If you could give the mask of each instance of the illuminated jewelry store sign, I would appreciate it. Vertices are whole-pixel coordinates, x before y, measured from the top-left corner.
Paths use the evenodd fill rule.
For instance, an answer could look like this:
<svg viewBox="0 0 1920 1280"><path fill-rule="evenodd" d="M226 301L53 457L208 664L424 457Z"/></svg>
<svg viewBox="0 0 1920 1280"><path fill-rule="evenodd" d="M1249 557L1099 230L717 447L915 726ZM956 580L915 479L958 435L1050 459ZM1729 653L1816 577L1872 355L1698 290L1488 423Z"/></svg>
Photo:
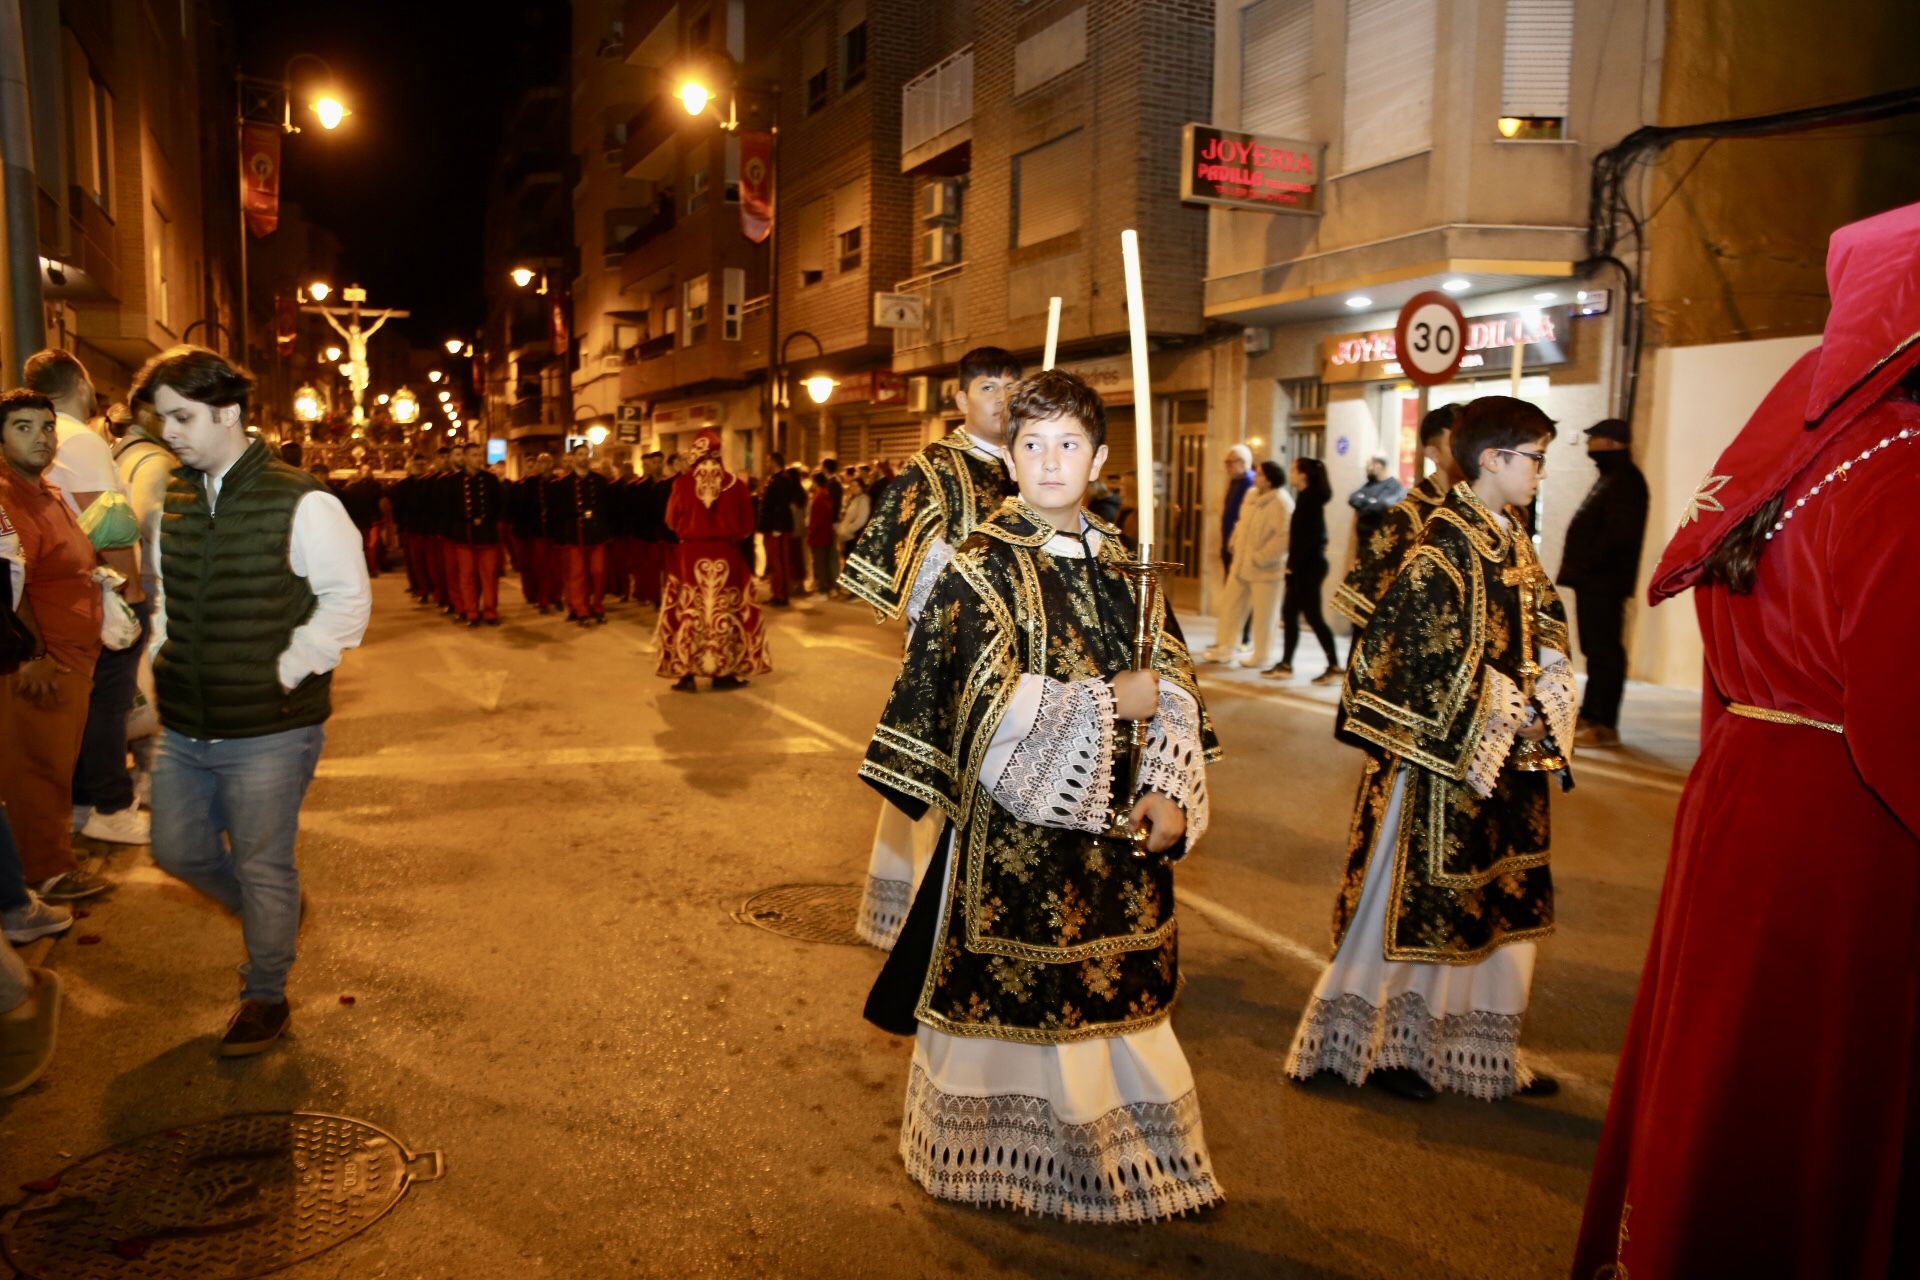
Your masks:
<svg viewBox="0 0 1920 1280"><path fill-rule="evenodd" d="M1264 137L1191 122L1183 128L1181 200L1269 212L1316 216L1320 215L1324 145L1309 141Z"/></svg>
<svg viewBox="0 0 1920 1280"><path fill-rule="evenodd" d="M1455 380L1504 373L1510 368L1511 348L1517 341L1522 347L1522 369L1535 369L1569 362L1568 307L1556 307L1467 318L1464 339L1465 351ZM1326 383L1390 380L1405 376L1397 356L1393 329L1328 336L1322 343L1321 380Z"/></svg>

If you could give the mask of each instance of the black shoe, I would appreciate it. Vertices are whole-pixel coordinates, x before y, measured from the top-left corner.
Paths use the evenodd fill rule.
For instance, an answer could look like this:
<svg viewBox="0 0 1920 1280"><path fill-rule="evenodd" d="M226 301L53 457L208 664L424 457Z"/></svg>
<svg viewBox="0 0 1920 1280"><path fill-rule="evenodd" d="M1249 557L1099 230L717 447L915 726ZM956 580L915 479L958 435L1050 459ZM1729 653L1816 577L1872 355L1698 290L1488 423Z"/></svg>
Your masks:
<svg viewBox="0 0 1920 1280"><path fill-rule="evenodd" d="M717 690L728 690L746 687L748 683L746 680L732 676L717 676L712 679L712 689Z"/></svg>
<svg viewBox="0 0 1920 1280"><path fill-rule="evenodd" d="M771 599L767 602L770 607L781 607L783 608L790 607L790 600L785 598L778 598L776 599Z"/></svg>
<svg viewBox="0 0 1920 1280"><path fill-rule="evenodd" d="M483 619L483 625L491 627L496 627L501 625L501 621L497 616Z"/></svg>
<svg viewBox="0 0 1920 1280"><path fill-rule="evenodd" d="M477 618L469 618L465 620L465 625L469 628L477 628L481 625L481 621Z"/></svg>
<svg viewBox="0 0 1920 1280"><path fill-rule="evenodd" d="M1343 683L1346 676L1345 667L1331 666L1311 682L1316 685L1321 685Z"/></svg>
<svg viewBox="0 0 1920 1280"><path fill-rule="evenodd" d="M549 615L552 611L551 606L544 604L540 604L536 606L539 614L543 616Z"/></svg>
<svg viewBox="0 0 1920 1280"><path fill-rule="evenodd" d="M679 692L698 692L694 677L690 675L684 675L677 680L672 687L672 691Z"/></svg>
<svg viewBox="0 0 1920 1280"><path fill-rule="evenodd" d="M1528 1083L1516 1089L1514 1096L1525 1098L1543 1098L1558 1095L1561 1086L1555 1077L1543 1073L1535 1072Z"/></svg>
<svg viewBox="0 0 1920 1280"><path fill-rule="evenodd" d="M1437 1091L1413 1069L1400 1067L1376 1069L1370 1072L1366 1082L1394 1095L1410 1101L1431 1102L1437 1097Z"/></svg>
<svg viewBox="0 0 1920 1280"><path fill-rule="evenodd" d="M265 1052L290 1026L290 1007L286 1001L270 1002L248 1000L243 1002L231 1019L221 1039L219 1051L221 1057L243 1057Z"/></svg>
<svg viewBox="0 0 1920 1280"><path fill-rule="evenodd" d="M1284 679L1291 678L1294 670L1289 662L1280 662L1266 669L1262 674L1268 678Z"/></svg>

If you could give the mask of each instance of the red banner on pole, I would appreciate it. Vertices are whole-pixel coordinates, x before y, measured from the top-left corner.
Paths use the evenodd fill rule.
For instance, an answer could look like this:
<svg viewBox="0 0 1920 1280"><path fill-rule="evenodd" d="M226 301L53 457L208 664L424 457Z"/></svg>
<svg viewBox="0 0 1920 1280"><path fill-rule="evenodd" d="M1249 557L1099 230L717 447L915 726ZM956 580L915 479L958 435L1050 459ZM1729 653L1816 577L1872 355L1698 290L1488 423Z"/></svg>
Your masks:
<svg viewBox="0 0 1920 1280"><path fill-rule="evenodd" d="M561 300L556 298L551 301L550 317L552 350L555 355L565 355L569 348L569 335L565 312Z"/></svg>
<svg viewBox="0 0 1920 1280"><path fill-rule="evenodd" d="M277 229L281 162L281 131L279 126L249 123L242 126L241 153L244 213L249 230L257 238L265 237Z"/></svg>
<svg viewBox="0 0 1920 1280"><path fill-rule="evenodd" d="M753 243L764 243L771 229L773 214L773 190L772 137L771 133L742 131L740 135L740 202L742 234Z"/></svg>

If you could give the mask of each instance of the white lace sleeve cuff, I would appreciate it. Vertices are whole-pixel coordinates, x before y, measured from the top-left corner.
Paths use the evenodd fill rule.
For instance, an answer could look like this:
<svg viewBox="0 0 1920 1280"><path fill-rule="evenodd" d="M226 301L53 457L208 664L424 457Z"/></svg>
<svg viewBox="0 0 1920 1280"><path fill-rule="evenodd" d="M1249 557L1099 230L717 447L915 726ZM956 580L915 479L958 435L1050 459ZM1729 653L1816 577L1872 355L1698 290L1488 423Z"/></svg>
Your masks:
<svg viewBox="0 0 1920 1280"><path fill-rule="evenodd" d="M1574 672L1566 655L1550 648L1543 648L1539 654L1543 673L1535 680L1535 700L1545 713L1549 728L1562 754L1571 759L1578 709L1578 695Z"/></svg>
<svg viewBox="0 0 1920 1280"><path fill-rule="evenodd" d="M1115 733L1115 699L1111 688L1103 679L1063 682L1028 674L1021 681L982 762L981 781L998 804L1018 820L1044 826L1098 833L1106 830L1112 801Z"/></svg>
<svg viewBox="0 0 1920 1280"><path fill-rule="evenodd" d="M1198 705L1186 691L1164 679L1160 682L1158 711L1147 727L1147 737L1134 797L1156 790L1174 800L1187 814L1185 841L1189 849L1199 840L1209 826L1210 810L1205 768L1205 755L1200 736L1200 717Z"/></svg>
<svg viewBox="0 0 1920 1280"><path fill-rule="evenodd" d="M904 611L909 628L913 627L925 606L941 573L953 559L954 548L943 539L934 539L928 547L910 590Z"/></svg>
<svg viewBox="0 0 1920 1280"><path fill-rule="evenodd" d="M1529 722L1530 710L1517 685L1501 672L1489 666L1485 670L1485 685L1483 694L1488 710L1481 736L1469 763L1465 783L1481 798L1490 796L1507 761L1519 730Z"/></svg>

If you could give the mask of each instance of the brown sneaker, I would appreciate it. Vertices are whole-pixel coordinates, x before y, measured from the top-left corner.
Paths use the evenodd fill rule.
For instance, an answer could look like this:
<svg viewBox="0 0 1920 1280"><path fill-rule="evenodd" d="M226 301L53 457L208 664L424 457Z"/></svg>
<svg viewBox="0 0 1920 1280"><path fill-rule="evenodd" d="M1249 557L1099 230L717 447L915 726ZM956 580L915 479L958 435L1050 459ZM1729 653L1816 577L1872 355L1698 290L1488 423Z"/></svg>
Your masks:
<svg viewBox="0 0 1920 1280"><path fill-rule="evenodd" d="M231 1019L220 1043L219 1053L223 1057L243 1057L265 1052L290 1026L290 1007L286 1001L270 1002L248 1000L243 1002Z"/></svg>

